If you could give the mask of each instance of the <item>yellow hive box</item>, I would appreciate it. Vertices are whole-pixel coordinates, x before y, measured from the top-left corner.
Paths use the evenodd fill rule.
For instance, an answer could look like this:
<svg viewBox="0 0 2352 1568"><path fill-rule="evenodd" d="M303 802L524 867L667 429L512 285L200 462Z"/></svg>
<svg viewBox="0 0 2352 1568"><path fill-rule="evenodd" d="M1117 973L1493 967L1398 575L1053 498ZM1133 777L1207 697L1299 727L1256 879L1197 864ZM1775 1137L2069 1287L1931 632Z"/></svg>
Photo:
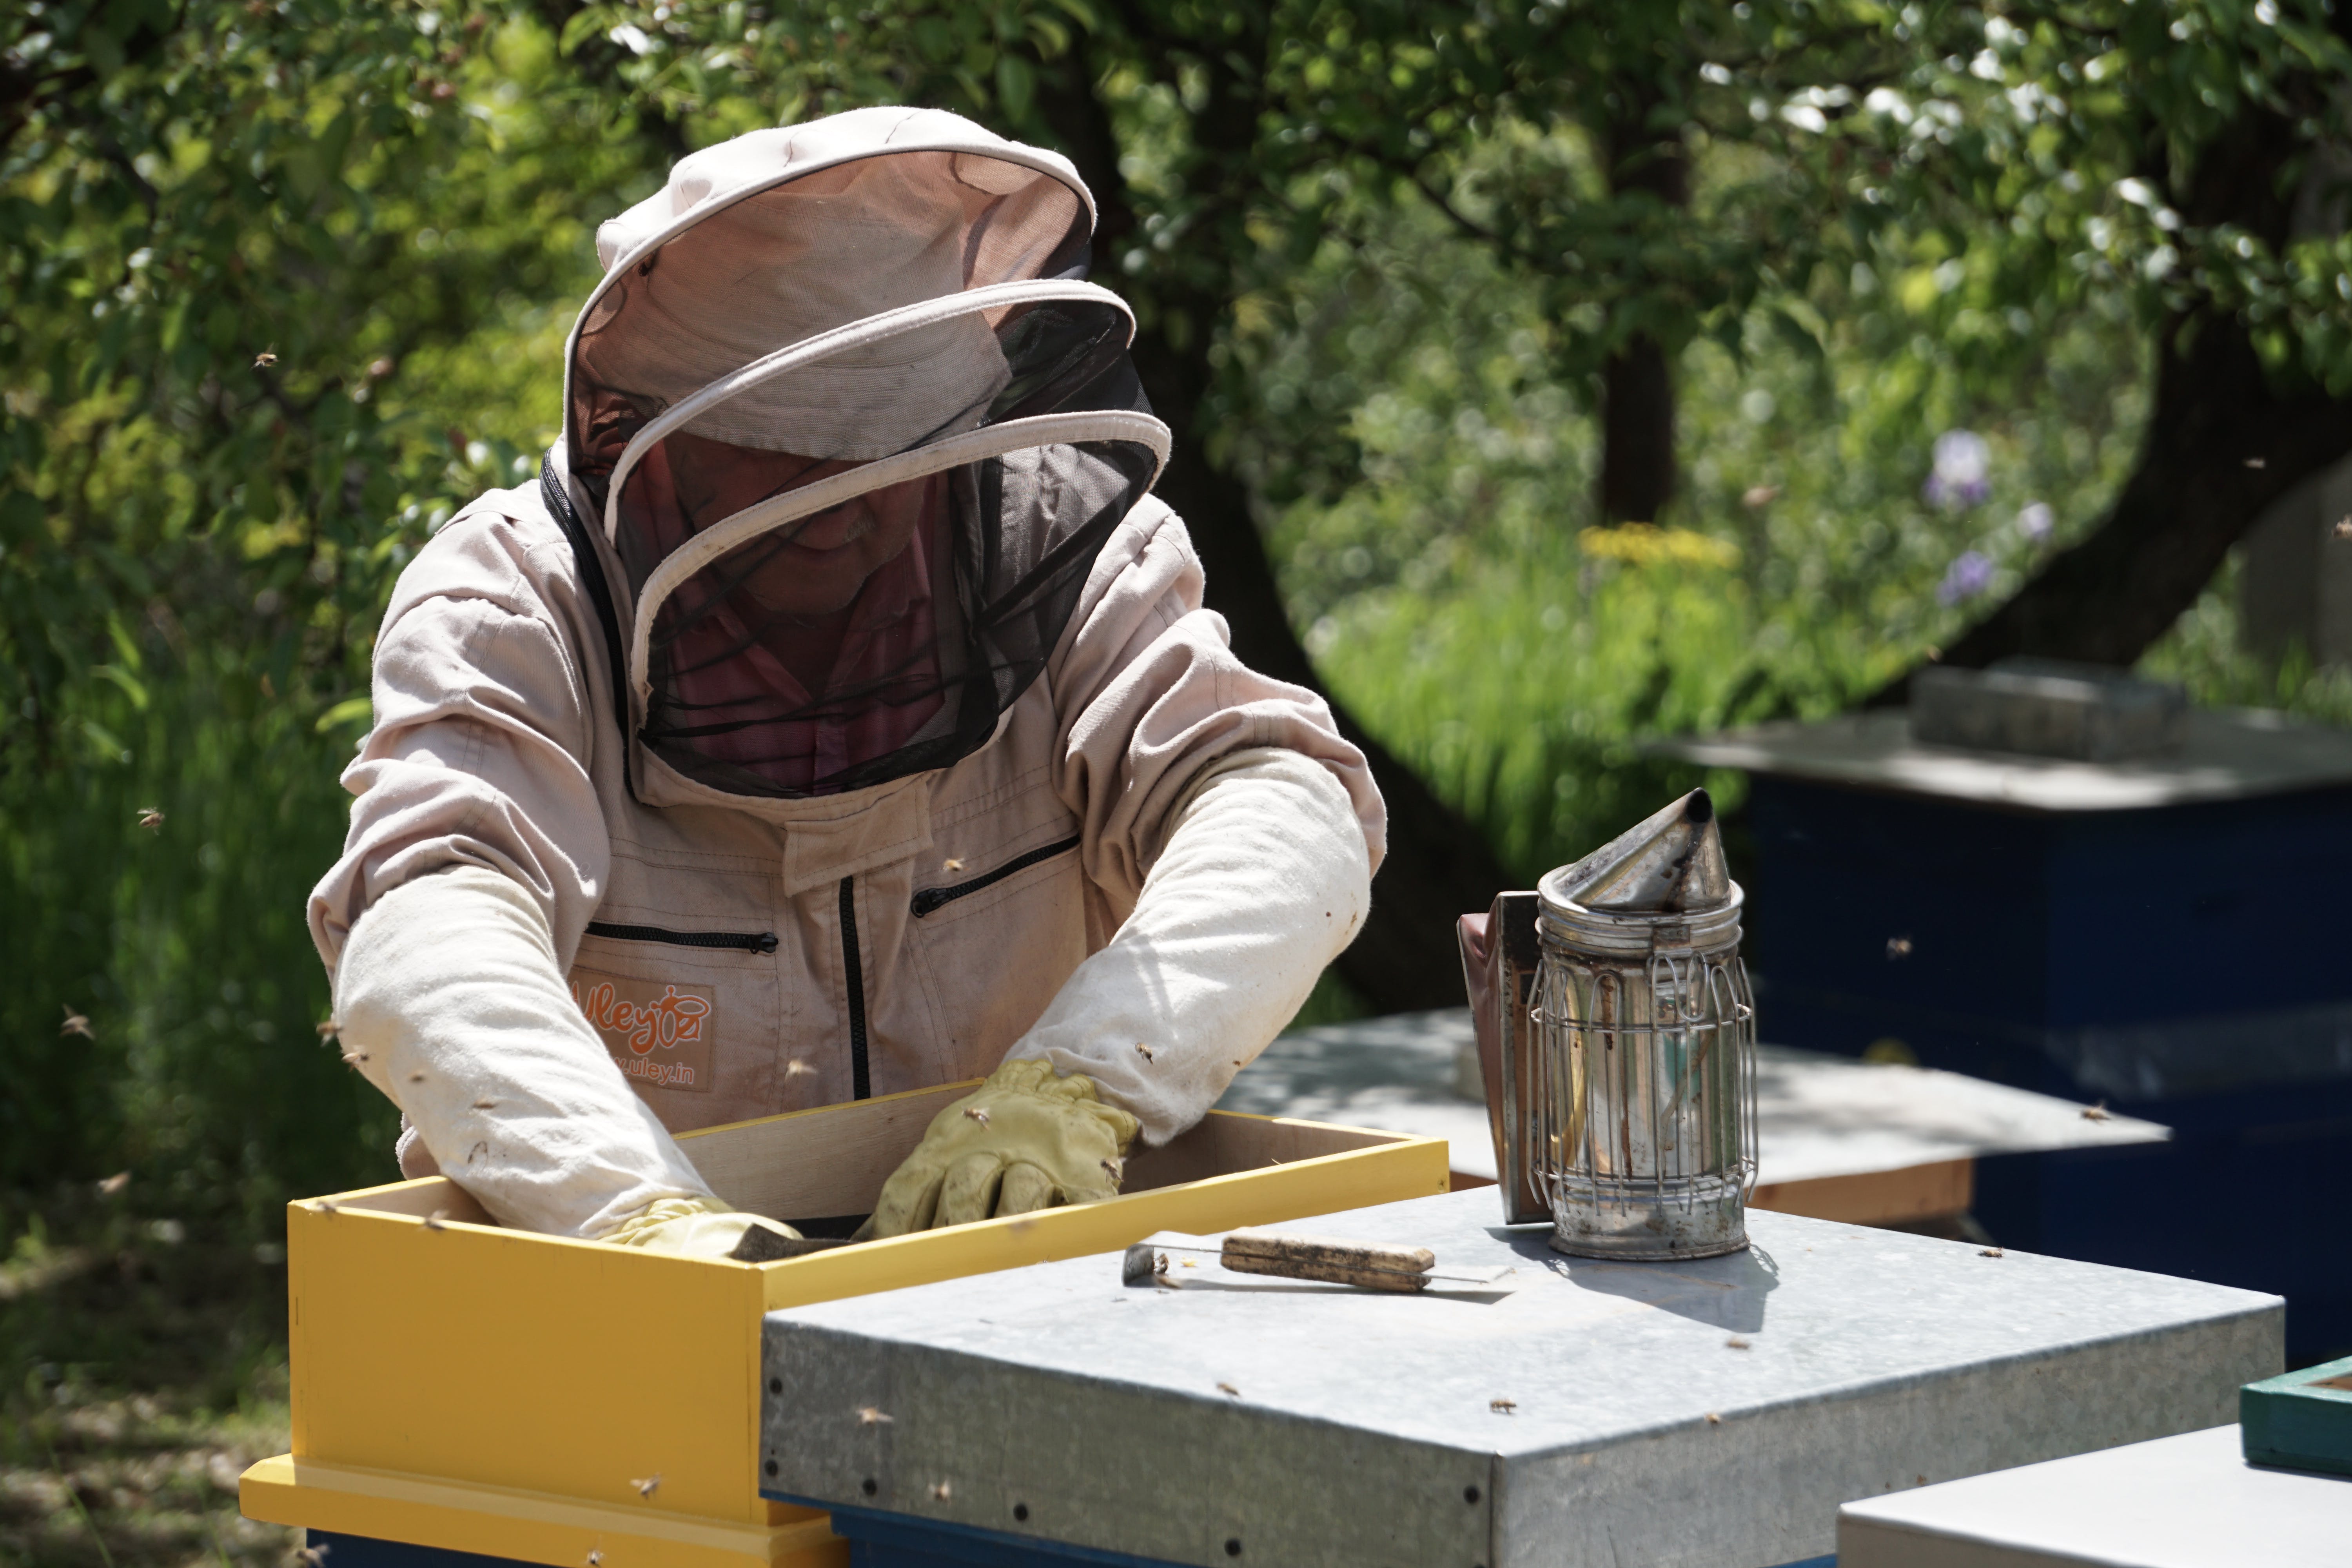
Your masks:
<svg viewBox="0 0 2352 1568"><path fill-rule="evenodd" d="M823 1514L767 1502L756 1489L761 1315L771 1310L1123 1247L1158 1230L1217 1231L1431 1194L1449 1185L1444 1141L1216 1111L1191 1133L1130 1159L1121 1197L758 1265L666 1256L501 1229L446 1177L412 1181L289 1205L292 1452L252 1466L239 1487L242 1510L252 1519L576 1568L835 1568L848 1560ZM687 1135L698 1169L736 1208L784 1219L862 1214L940 1110L974 1087L960 1084L730 1125Z"/></svg>

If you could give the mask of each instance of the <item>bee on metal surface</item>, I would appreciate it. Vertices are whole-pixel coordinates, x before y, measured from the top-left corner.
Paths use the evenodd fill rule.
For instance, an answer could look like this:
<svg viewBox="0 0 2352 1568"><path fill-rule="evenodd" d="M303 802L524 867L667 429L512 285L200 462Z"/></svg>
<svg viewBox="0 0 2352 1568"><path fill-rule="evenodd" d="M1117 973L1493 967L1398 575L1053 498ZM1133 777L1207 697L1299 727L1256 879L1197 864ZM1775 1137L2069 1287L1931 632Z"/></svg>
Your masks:
<svg viewBox="0 0 2352 1568"><path fill-rule="evenodd" d="M253 363L255 369L268 369L276 366L278 362L278 355L272 350L267 350L256 354Z"/></svg>
<svg viewBox="0 0 2352 1568"><path fill-rule="evenodd" d="M436 1209L424 1218L422 1225L425 1230L438 1232L446 1228L446 1223L450 1216L446 1209Z"/></svg>
<svg viewBox="0 0 2352 1568"><path fill-rule="evenodd" d="M861 1425L892 1424L894 1418L875 1406L866 1406L858 1408L856 1415Z"/></svg>
<svg viewBox="0 0 2352 1568"><path fill-rule="evenodd" d="M2000 1258L2004 1257L2004 1252L2002 1248L1996 1247L1980 1248L1978 1255L1984 1258Z"/></svg>
<svg viewBox="0 0 2352 1568"><path fill-rule="evenodd" d="M412 1073L409 1078L409 1081L414 1084L425 1082L427 1075L420 1069Z"/></svg>
<svg viewBox="0 0 2352 1568"><path fill-rule="evenodd" d="M936 1500L948 1501L951 1496L951 1487L948 1481L941 1481L931 1487L931 1494Z"/></svg>
<svg viewBox="0 0 2352 1568"><path fill-rule="evenodd" d="M158 808L145 807L137 812L137 825L151 831L159 831L165 820L164 813Z"/></svg>
<svg viewBox="0 0 2352 1568"><path fill-rule="evenodd" d="M347 1065L354 1067L370 1059L370 1054L363 1050L352 1050L346 1049L341 1053L341 1060Z"/></svg>
<svg viewBox="0 0 2352 1568"><path fill-rule="evenodd" d="M1237 1387L1227 1383L1220 1382L1215 1384L1219 1391L1234 1398L1237 1399L1241 1397L1241 1394Z"/></svg>
<svg viewBox="0 0 2352 1568"><path fill-rule="evenodd" d="M478 1110L488 1110L495 1109L499 1102L490 1099L484 1099L472 1102L471 1108Z"/></svg>
<svg viewBox="0 0 2352 1568"><path fill-rule="evenodd" d="M661 1486L663 1476L657 1472L649 1477L641 1479L633 1479L630 1483L641 1498L649 1499Z"/></svg>
<svg viewBox="0 0 2352 1568"><path fill-rule="evenodd" d="M1706 1415L1706 1421L1712 1426L1719 1426L1723 1423L1720 1414L1710 1412Z"/></svg>
<svg viewBox="0 0 2352 1568"><path fill-rule="evenodd" d="M1738 1335L1734 1335L1727 1338L1725 1342L1727 1348L1743 1351L1752 1348L1751 1342Z"/></svg>
<svg viewBox="0 0 2352 1568"><path fill-rule="evenodd" d="M64 1006L64 1019L59 1032L61 1037L67 1036L78 1036L86 1039L95 1039L89 1018L68 1005Z"/></svg>
<svg viewBox="0 0 2352 1568"><path fill-rule="evenodd" d="M1489 1400L1489 1410L1496 1414L1507 1415L1514 1414L1517 1408L1516 1402L1507 1397L1497 1397Z"/></svg>
<svg viewBox="0 0 2352 1568"><path fill-rule="evenodd" d="M333 1199L322 1197L315 1201L315 1207L318 1212L331 1215L339 1212L340 1206Z"/></svg>
<svg viewBox="0 0 2352 1568"><path fill-rule="evenodd" d="M984 1127L990 1124L990 1114L986 1110L974 1107L965 1107L962 1111L963 1116Z"/></svg>
<svg viewBox="0 0 2352 1568"><path fill-rule="evenodd" d="M1148 1044L1139 1041L1134 1047L1138 1053L1141 1055L1148 1063L1155 1060L1155 1053Z"/></svg>
<svg viewBox="0 0 2352 1568"><path fill-rule="evenodd" d="M586 1559L587 1568L598 1568L603 1560L603 1554L600 1550L592 1549L587 1555Z"/></svg>
<svg viewBox="0 0 2352 1568"><path fill-rule="evenodd" d="M111 1196L124 1191L131 1180L131 1172L123 1171L96 1183L96 1189L101 1195Z"/></svg>
<svg viewBox="0 0 2352 1568"><path fill-rule="evenodd" d="M2111 1114L2106 1109L2104 1100L2082 1110L2081 1115L2084 1120L2097 1122L2103 1122L2111 1120Z"/></svg>
<svg viewBox="0 0 2352 1568"><path fill-rule="evenodd" d="M943 872L954 873L964 871L966 865L965 860L960 858L951 858L942 860L941 868Z"/></svg>
<svg viewBox="0 0 2352 1568"><path fill-rule="evenodd" d="M801 1058L795 1058L788 1063L784 1070L784 1075L788 1080L800 1076L814 1076L819 1071L816 1068Z"/></svg>

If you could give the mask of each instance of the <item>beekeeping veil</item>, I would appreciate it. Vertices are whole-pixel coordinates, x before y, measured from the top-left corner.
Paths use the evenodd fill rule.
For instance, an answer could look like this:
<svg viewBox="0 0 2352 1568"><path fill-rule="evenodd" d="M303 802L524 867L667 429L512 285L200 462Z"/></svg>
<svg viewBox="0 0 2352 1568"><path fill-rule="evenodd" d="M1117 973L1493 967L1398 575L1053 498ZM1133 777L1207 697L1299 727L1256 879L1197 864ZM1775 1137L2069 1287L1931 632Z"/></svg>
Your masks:
<svg viewBox="0 0 2352 1568"><path fill-rule="evenodd" d="M664 188L598 231L605 277L583 308L568 349L565 434L544 486L601 597L638 795L656 804L797 798L854 789L951 763L982 746L1054 649L1104 539L1153 481L1169 448L1168 431L1147 413L1126 355L1133 321L1118 297L1081 280L1093 220L1092 200L1068 163L941 111L876 108L737 138L681 160ZM768 590L814 560L793 541L857 499L919 481L929 500L906 545L861 581L829 677L791 672L778 652L807 622ZM687 471L709 441L767 455L774 486L717 509Z"/></svg>

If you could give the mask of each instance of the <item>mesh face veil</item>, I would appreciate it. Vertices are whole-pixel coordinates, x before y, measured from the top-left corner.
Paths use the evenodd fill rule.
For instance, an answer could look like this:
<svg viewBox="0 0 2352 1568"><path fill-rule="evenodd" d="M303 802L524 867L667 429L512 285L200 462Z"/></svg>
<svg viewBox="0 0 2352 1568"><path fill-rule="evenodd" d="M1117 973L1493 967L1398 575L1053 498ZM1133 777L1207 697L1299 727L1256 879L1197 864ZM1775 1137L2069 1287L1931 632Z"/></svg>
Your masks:
<svg viewBox="0 0 2352 1568"><path fill-rule="evenodd" d="M674 771L696 796L793 798L835 794L950 764L982 746L1054 651L1104 540L1158 476L1169 433L1146 412L1127 354L1133 321L1118 297L1080 279L1092 219L1090 200L1066 163L938 111L865 110L726 142L680 163L666 189L599 234L609 271L576 326L568 369L563 476L551 476L551 498L571 504L566 527L612 581L616 663L639 764Z"/></svg>

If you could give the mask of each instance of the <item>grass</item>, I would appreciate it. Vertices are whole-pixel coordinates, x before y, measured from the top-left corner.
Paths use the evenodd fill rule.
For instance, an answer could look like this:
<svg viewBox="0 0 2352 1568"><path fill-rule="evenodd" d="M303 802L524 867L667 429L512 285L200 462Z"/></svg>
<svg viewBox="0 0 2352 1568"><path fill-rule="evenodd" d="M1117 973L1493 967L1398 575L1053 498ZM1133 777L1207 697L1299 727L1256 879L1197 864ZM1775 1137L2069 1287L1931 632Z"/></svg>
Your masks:
<svg viewBox="0 0 2352 1568"><path fill-rule="evenodd" d="M289 1447L283 1250L234 1240L227 1223L199 1227L80 1190L9 1196L5 1205L16 1238L0 1271L0 1363L15 1373L0 1396L0 1563L11 1568L257 1568L289 1562L299 1532L245 1521L236 1510L236 1479L246 1465Z"/></svg>

